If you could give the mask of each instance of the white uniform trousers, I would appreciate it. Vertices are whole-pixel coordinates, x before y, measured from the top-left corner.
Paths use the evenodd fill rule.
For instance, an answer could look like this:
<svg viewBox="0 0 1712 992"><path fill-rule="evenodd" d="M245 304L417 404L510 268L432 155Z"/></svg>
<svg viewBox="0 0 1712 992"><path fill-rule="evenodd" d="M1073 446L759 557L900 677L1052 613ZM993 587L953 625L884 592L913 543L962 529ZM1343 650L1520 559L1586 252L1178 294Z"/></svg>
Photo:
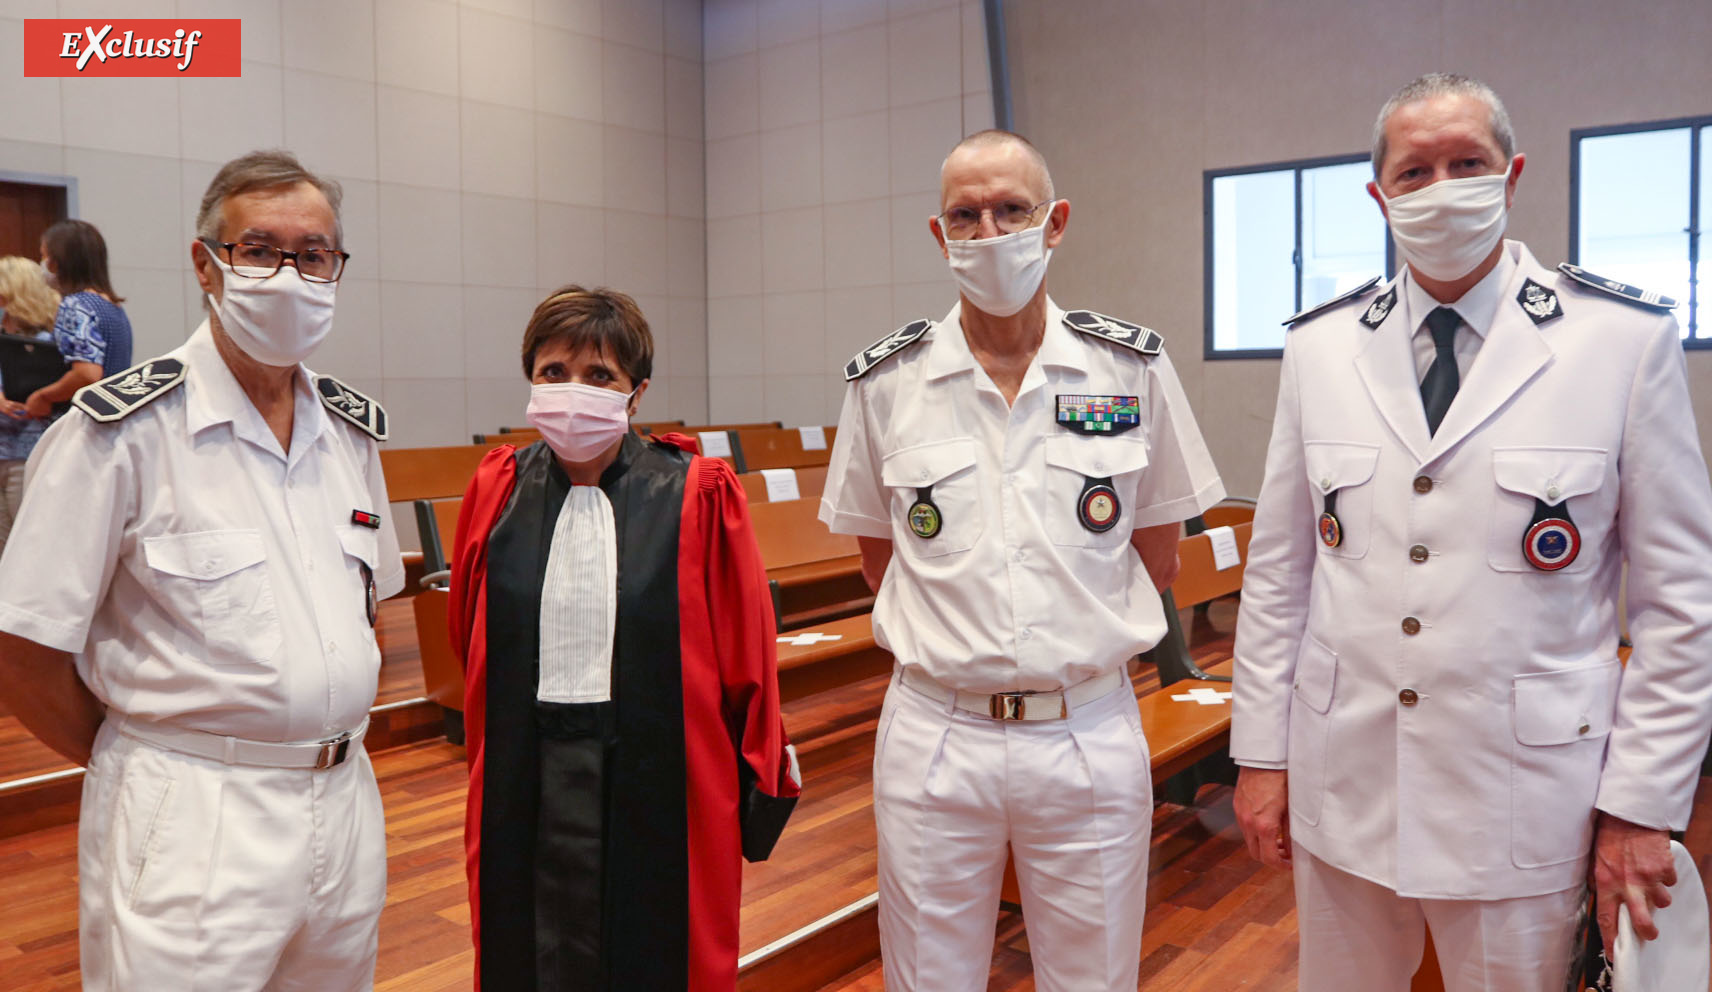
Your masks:
<svg viewBox="0 0 1712 992"><path fill-rule="evenodd" d="M168 990L175 992L346 992L372 989L386 880L386 847L382 807L371 764L360 746L342 764L324 771L237 766L174 752L121 735L110 718L101 728L83 787L79 837L81 967L85 989L112 992Z"/></svg>
<svg viewBox="0 0 1712 992"><path fill-rule="evenodd" d="M1293 870L1300 938L1299 985L1302 990L1361 990L1365 992L1407 992L1423 955L1425 929L1430 927L1447 992L1561 992L1566 986L1575 945L1576 923L1585 894L1582 887L1538 896L1497 900L1420 899L1400 897L1393 890L1333 867L1295 844Z"/></svg>
<svg viewBox="0 0 1712 992"><path fill-rule="evenodd" d="M1036 982L1041 992L1135 992L1139 967L1152 811L1150 763L1135 698L1129 684L1075 709L1066 720L1002 722L955 708L901 684L895 676L880 717L873 776L878 840L879 922L885 984L889 992L979 992L986 988L994 950L997 907L1007 850L1014 853Z"/></svg>

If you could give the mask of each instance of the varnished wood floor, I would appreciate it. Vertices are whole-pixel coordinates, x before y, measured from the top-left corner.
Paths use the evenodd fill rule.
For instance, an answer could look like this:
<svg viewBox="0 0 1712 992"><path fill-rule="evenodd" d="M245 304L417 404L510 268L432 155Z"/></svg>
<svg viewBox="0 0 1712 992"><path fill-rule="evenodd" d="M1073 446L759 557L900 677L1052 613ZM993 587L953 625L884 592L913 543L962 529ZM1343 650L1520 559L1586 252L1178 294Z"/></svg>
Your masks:
<svg viewBox="0 0 1712 992"><path fill-rule="evenodd" d="M1204 789L1196 808L1160 805L1155 816L1141 990L1208 992L1236 989L1284 992L1295 989L1295 917L1288 875L1261 869L1248 858L1232 822L1228 788ZM803 700L787 712L787 725L800 746L810 792L769 864L746 867L742 945L746 952L782 934L792 921L813 919L872 891L873 825L866 801L874 722L884 679ZM471 967L461 839L465 778L462 749L433 741L390 750L374 757L386 808L389 843L389 894L382 920L377 989L419 992L469 989ZM0 839L0 992L77 989L75 827L65 825ZM1020 916L1000 914L990 984L992 992L1032 991L1026 932ZM1712 879L1712 779L1703 779L1688 840L1706 878ZM827 987L825 992L872 992L882 987L877 963ZM1203 658L1224 648L1225 610L1214 610L1214 627L1197 625ZM1149 672L1136 680L1142 687L1153 680Z"/></svg>

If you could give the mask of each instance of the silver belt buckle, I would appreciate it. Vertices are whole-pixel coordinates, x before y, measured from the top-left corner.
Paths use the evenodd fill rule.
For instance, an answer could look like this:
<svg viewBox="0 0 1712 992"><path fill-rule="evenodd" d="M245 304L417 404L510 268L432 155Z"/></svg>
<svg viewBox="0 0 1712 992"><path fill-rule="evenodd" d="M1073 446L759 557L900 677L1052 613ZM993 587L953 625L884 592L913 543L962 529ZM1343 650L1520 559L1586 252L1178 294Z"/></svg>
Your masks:
<svg viewBox="0 0 1712 992"><path fill-rule="evenodd" d="M316 770L322 770L336 766L344 762L346 758L351 739L349 733L337 738L322 742L320 748L314 768Z"/></svg>
<svg viewBox="0 0 1712 992"><path fill-rule="evenodd" d="M1034 693L1025 691L994 693L990 698L990 715L993 719L1002 721L1019 720L1023 718L1025 698Z"/></svg>

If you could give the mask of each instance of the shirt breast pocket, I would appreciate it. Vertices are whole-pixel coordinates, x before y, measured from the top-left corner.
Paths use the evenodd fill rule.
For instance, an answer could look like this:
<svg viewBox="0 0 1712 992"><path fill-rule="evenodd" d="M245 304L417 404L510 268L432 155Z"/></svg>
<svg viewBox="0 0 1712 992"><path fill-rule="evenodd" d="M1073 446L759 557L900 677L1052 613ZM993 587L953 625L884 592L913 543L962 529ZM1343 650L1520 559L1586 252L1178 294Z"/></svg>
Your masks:
<svg viewBox="0 0 1712 992"><path fill-rule="evenodd" d="M1135 496L1149 459L1146 441L1125 436L1099 437L1079 437L1066 434L1046 438L1045 449L1046 470L1045 503L1040 510L1048 534L1055 546L1109 548L1127 542L1133 530ZM1105 484L1111 488L1109 496L1096 488Z"/></svg>
<svg viewBox="0 0 1712 992"><path fill-rule="evenodd" d="M155 536L144 539L144 556L160 598L181 625L201 634L209 664L217 668L246 668L270 663L282 645L282 634L262 536L255 530L229 530Z"/></svg>
<svg viewBox="0 0 1712 992"><path fill-rule="evenodd" d="M890 490L892 519L902 523L903 533L897 537L917 557L935 557L965 551L972 547L983 529L982 501L978 485L977 450L974 439L960 438L911 446L888 454L882 462L882 482Z"/></svg>
<svg viewBox="0 0 1712 992"><path fill-rule="evenodd" d="M1582 542L1574 560L1556 571L1575 574L1592 568L1596 554L1589 553L1588 544L1597 545L1608 528L1609 511L1597 505L1606 474L1607 450L1596 448L1544 447L1493 448L1495 491L1489 536L1489 561L1492 569L1503 572L1531 572L1536 570L1526 557L1524 544L1534 520L1537 500L1552 508L1566 507Z"/></svg>
<svg viewBox="0 0 1712 992"><path fill-rule="evenodd" d="M1380 450L1378 444L1335 441L1305 441L1304 458L1310 489L1315 495L1316 504L1323 512L1328 495L1335 494L1332 510L1337 522L1337 542L1335 546L1328 545L1321 534L1320 552L1333 557L1359 559L1365 556L1371 543L1374 496L1374 479Z"/></svg>

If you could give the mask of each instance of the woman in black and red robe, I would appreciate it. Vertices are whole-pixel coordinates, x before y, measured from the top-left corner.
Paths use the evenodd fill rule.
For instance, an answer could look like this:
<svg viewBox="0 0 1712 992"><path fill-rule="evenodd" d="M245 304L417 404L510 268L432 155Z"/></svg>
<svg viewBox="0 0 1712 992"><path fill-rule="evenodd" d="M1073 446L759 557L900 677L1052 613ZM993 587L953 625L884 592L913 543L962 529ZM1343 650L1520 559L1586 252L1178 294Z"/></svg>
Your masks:
<svg viewBox="0 0 1712 992"><path fill-rule="evenodd" d="M725 463L695 455L687 438L642 439L627 428L651 372L652 339L635 303L621 293L566 287L539 305L524 336L524 369L534 384L529 414L545 439L520 450L505 444L486 457L466 493L452 553L451 634L466 671L466 722L471 778L465 830L478 988L490 992L588 990L727 992L735 987L742 860L767 858L801 789L779 713L773 609L741 486Z"/></svg>

